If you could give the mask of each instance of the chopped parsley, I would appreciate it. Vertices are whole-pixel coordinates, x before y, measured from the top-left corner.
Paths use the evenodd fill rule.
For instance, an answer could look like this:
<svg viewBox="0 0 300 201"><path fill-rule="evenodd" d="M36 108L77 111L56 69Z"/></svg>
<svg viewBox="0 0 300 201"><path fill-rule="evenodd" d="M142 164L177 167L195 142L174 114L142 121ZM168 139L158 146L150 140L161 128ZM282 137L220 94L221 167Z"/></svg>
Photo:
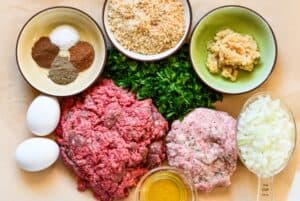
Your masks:
<svg viewBox="0 0 300 201"><path fill-rule="evenodd" d="M201 82L194 71L189 58L189 53L188 46L186 45L173 56L157 62L141 62L130 59L114 49L109 50L108 61L104 75L109 78L113 79L118 86L129 89L136 94L137 99L141 100L151 98L161 114L168 120L171 122L174 120L183 118L188 113L194 109L200 107L205 107L212 108L214 102L222 100L222 94L214 91Z"/></svg>

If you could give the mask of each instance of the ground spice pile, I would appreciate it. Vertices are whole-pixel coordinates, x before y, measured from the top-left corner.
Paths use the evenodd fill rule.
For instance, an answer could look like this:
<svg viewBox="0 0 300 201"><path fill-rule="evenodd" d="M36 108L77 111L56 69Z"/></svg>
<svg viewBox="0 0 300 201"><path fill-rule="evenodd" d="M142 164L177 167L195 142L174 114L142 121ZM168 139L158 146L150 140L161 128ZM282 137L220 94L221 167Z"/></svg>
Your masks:
<svg viewBox="0 0 300 201"><path fill-rule="evenodd" d="M86 70L93 64L95 53L93 46L89 42L79 41L80 37L78 31L74 28L68 25L61 25L54 29L50 34L50 38L45 36L41 37L33 46L31 52L33 60L41 67L50 68L48 76L51 80L57 84L62 85L66 85L76 80L80 72Z"/></svg>
<svg viewBox="0 0 300 201"><path fill-rule="evenodd" d="M34 45L32 48L32 57L39 66L47 68L50 68L53 61L58 54L59 52L59 48L51 42L49 38L47 37L41 37Z"/></svg>
<svg viewBox="0 0 300 201"><path fill-rule="evenodd" d="M54 82L57 84L61 85L65 85L68 84L72 82L76 79L78 75L78 71L69 61L67 57L65 57L57 56L51 66L48 77Z"/></svg>
<svg viewBox="0 0 300 201"><path fill-rule="evenodd" d="M70 61L77 69L81 71L86 69L90 67L92 64L94 60L95 54L93 46L90 43L81 41L77 43L77 44L70 48Z"/></svg>

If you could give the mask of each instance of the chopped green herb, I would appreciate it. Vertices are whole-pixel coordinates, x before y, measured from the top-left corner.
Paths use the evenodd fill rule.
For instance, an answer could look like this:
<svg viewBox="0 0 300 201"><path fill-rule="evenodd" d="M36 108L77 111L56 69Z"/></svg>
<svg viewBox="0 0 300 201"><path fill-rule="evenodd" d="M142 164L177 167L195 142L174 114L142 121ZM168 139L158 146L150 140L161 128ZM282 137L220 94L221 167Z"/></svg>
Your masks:
<svg viewBox="0 0 300 201"><path fill-rule="evenodd" d="M222 95L205 86L198 78L193 69L189 57L188 46L186 45L174 55L161 61L155 62L143 62L135 61L126 57L115 49L110 50L106 69L104 75L109 78L113 79L116 84L124 88L128 88L136 94L137 99L142 100L142 99L151 98L161 114L171 122L176 119L180 119L189 112L198 107L205 107L212 108L214 102L222 100Z"/></svg>

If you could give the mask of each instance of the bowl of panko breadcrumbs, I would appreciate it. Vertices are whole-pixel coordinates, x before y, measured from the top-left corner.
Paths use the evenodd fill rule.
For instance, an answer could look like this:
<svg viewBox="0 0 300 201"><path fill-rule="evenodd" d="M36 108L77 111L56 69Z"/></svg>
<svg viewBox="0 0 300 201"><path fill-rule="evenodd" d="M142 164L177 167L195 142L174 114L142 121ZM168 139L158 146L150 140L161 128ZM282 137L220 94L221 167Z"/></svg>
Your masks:
<svg viewBox="0 0 300 201"><path fill-rule="evenodd" d="M267 21L258 13L248 8L234 5L230 5L217 8L209 12L200 19L193 31L190 43L190 55L193 66L200 79L210 87L220 92L230 94L239 94L248 92L255 89L264 83L268 78L272 72L275 66L277 55L277 47L275 35Z"/></svg>
<svg viewBox="0 0 300 201"><path fill-rule="evenodd" d="M141 1L115 0L106 0L103 10L103 20L104 28L108 37L114 46L122 53L131 58L142 61L153 61L160 60L169 56L175 52L185 43L190 31L192 20L191 7L188 0L145 0Z"/></svg>

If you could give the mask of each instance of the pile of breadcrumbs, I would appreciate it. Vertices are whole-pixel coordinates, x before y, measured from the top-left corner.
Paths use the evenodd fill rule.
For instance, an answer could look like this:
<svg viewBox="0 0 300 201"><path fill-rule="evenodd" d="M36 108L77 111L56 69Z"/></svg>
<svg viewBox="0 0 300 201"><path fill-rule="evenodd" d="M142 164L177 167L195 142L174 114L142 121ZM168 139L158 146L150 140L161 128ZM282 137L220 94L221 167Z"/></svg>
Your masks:
<svg viewBox="0 0 300 201"><path fill-rule="evenodd" d="M181 0L111 0L108 6L108 20L110 28L115 37L120 44L128 50L147 55L156 54L163 52L176 46L183 36L185 32L185 22L184 9Z"/></svg>

